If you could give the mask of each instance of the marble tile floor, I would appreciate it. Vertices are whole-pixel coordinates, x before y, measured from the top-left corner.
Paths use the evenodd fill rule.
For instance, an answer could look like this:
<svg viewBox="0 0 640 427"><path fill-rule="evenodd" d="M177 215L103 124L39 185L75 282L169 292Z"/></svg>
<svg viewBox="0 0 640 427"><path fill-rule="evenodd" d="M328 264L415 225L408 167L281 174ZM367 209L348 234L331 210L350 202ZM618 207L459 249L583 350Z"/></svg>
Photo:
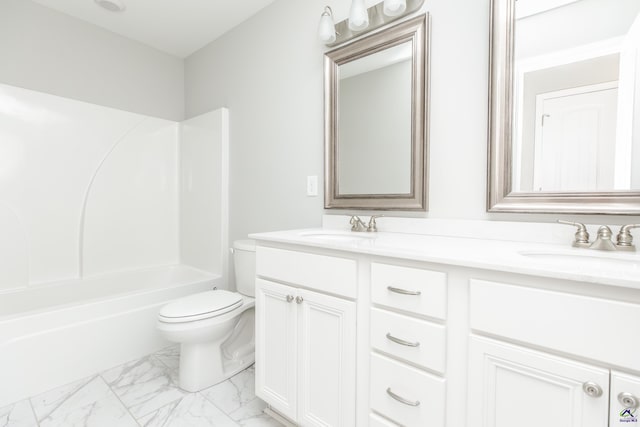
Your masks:
<svg viewBox="0 0 640 427"><path fill-rule="evenodd" d="M228 380L197 393L188 393L178 388L177 383L179 352L179 346L172 346L138 360L113 368L90 377L35 396L0 409L0 427L209 427L281 427L280 423L263 413L266 404L254 395L254 366L239 373Z"/></svg>

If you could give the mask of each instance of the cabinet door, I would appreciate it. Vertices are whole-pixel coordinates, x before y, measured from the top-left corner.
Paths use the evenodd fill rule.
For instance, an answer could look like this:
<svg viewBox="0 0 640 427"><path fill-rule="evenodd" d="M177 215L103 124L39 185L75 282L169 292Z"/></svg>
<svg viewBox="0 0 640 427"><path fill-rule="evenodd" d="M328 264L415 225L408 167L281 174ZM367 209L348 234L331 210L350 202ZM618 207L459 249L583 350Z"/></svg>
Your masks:
<svg viewBox="0 0 640 427"><path fill-rule="evenodd" d="M607 370L538 352L478 337L472 337L469 353L470 367L469 376L468 427L599 427L606 426L608 421L609 372ZM601 392L599 396L590 396L583 389L584 384L593 384L590 390L597 390Z"/></svg>
<svg viewBox="0 0 640 427"><path fill-rule="evenodd" d="M613 371L611 375L610 417L609 427L628 426L640 422L640 377L625 374Z"/></svg>
<svg viewBox="0 0 640 427"><path fill-rule="evenodd" d="M299 408L299 421L302 426L334 426L351 427L355 426L355 411L356 401L355 397L356 317L355 303L341 299L308 291L298 290L299 325L299 373L300 385Z"/></svg>
<svg viewBox="0 0 640 427"><path fill-rule="evenodd" d="M297 329L295 295L296 290L291 287L263 280L257 278L256 286L256 394L282 414L292 419L296 419L297 379L296 365L297 355Z"/></svg>

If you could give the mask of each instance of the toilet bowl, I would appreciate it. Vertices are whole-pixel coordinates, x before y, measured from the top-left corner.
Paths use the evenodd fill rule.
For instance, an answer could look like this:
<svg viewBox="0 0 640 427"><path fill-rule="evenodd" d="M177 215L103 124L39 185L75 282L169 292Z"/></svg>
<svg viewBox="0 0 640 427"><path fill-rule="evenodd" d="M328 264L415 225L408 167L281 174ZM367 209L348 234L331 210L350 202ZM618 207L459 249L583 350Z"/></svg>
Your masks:
<svg viewBox="0 0 640 427"><path fill-rule="evenodd" d="M254 363L255 359L254 321L255 315L254 309L255 253L255 243L250 240L234 241L234 264L236 275L237 292L222 290L212 290L190 295L173 301L161 308L157 325L159 331L169 341L180 343L179 386L186 391L193 392L201 390L223 381Z"/></svg>

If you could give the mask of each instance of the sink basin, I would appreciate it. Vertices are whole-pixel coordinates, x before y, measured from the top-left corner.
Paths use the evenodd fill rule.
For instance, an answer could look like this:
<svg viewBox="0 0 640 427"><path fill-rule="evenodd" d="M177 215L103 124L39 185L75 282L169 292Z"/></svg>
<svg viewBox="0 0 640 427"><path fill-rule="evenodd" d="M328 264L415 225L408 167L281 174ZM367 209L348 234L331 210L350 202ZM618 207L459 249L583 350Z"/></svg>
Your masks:
<svg viewBox="0 0 640 427"><path fill-rule="evenodd" d="M626 254L591 251L583 253L549 252L522 251L518 253L525 257L555 264L566 264L570 267L571 265L583 268L598 269L605 269L636 270L640 272L640 258Z"/></svg>
<svg viewBox="0 0 640 427"><path fill-rule="evenodd" d="M373 239L376 237L374 233L356 232L324 230L314 230L299 233L299 236L320 240L329 241L336 241L351 242L359 240L364 240Z"/></svg>

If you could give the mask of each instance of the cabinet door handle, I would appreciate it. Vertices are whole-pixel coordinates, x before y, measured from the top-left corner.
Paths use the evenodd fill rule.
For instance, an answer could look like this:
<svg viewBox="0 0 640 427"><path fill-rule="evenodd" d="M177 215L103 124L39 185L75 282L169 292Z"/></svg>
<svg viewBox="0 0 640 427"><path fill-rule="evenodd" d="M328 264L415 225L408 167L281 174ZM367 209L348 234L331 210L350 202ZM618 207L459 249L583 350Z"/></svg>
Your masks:
<svg viewBox="0 0 640 427"><path fill-rule="evenodd" d="M405 295L411 295L416 296L421 295L421 291L412 291L394 287L390 286L387 286L387 289L392 292Z"/></svg>
<svg viewBox="0 0 640 427"><path fill-rule="evenodd" d="M597 384L593 382L585 382L582 387L584 392L589 396L595 398L602 396L603 392L602 388Z"/></svg>
<svg viewBox="0 0 640 427"><path fill-rule="evenodd" d="M304 301L303 298L304 297L298 296L296 298L295 297L296 303L300 304Z"/></svg>
<svg viewBox="0 0 640 427"><path fill-rule="evenodd" d="M420 346L420 342L410 342L393 336L389 333L386 333L386 338L391 341L404 346L413 347L418 347Z"/></svg>
<svg viewBox="0 0 640 427"><path fill-rule="evenodd" d="M294 299L295 298L291 295L287 295L286 297L286 301L289 303L293 301Z"/></svg>
<svg viewBox="0 0 640 427"><path fill-rule="evenodd" d="M388 395L397 401L406 405L416 407L420 405L420 401L412 401L404 398L392 392L390 387L388 387L386 391Z"/></svg>
<svg viewBox="0 0 640 427"><path fill-rule="evenodd" d="M629 408L633 409L637 408L640 404L640 402L637 397L636 398L633 394L626 392L621 392L617 397L620 404L622 404L624 408Z"/></svg>

